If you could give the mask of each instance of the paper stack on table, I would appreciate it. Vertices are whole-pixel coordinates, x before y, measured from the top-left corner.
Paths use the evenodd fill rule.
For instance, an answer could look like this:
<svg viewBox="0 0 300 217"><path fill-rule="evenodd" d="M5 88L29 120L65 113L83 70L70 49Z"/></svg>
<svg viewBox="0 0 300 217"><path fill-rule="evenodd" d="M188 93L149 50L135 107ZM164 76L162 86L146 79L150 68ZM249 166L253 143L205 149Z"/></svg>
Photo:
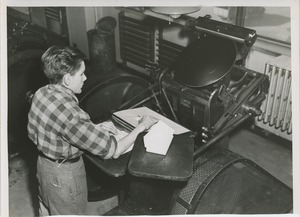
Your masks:
<svg viewBox="0 0 300 217"><path fill-rule="evenodd" d="M144 115L151 116L152 116L158 119L159 120L161 120L169 126L173 128L175 131L174 130L174 135L178 135L190 131L190 130L176 123L162 115L146 107L138 107L140 108L136 108L118 111L114 113L113 114L112 118L117 118L119 122L121 120L121 124L130 125L132 129L136 127L138 124L140 118L138 118Z"/></svg>
<svg viewBox="0 0 300 217"><path fill-rule="evenodd" d="M164 121L159 120L156 124L152 126L148 133L144 136L144 144L147 152L148 152L154 153L162 155L166 155L170 145L173 138L173 134L175 130L163 122Z"/></svg>
<svg viewBox="0 0 300 217"><path fill-rule="evenodd" d="M115 112L112 115L112 119L119 124L124 127L129 131L134 129L138 125L140 118L144 115L155 117L159 120L157 124L153 125L149 131L144 137L144 142L147 152L150 152L159 154L166 155L167 152L173 138L173 134L176 135L182 134L190 131L190 130L180 125L160 114L146 107L140 107L138 108L128 109ZM130 148L123 153L125 153L133 149L133 144ZM123 136L119 135L117 140L121 139Z"/></svg>

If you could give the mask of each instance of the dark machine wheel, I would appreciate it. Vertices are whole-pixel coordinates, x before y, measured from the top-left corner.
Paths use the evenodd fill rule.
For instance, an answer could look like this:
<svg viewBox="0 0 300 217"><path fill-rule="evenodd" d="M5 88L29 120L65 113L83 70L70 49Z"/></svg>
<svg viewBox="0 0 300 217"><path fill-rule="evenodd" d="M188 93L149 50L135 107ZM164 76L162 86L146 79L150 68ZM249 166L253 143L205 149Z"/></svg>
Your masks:
<svg viewBox="0 0 300 217"><path fill-rule="evenodd" d="M123 73L121 74L117 74L103 78L98 81L86 89L79 97L80 104L81 108L87 112L90 116L93 122L98 122L102 121L107 120L113 111L118 109L122 105L130 100L148 88L150 83L150 79L130 74Z"/></svg>
<svg viewBox="0 0 300 217"><path fill-rule="evenodd" d="M172 198L170 213L178 215L179 214L271 214L286 213L291 210L293 202L292 189L279 181L253 162L239 155L224 149L211 149L198 157L194 162L194 173L184 188L176 190Z"/></svg>
<svg viewBox="0 0 300 217"><path fill-rule="evenodd" d="M48 82L41 69L40 68L40 58L42 54L42 50L30 50L17 53L9 57L9 61L14 62L14 64L10 65L8 69L8 133L9 149L9 153L14 153L19 151L22 149L26 149L24 144L27 140L29 141L27 134L27 116L29 111L30 105L28 98L28 94L33 94L38 88L43 86L48 83Z"/></svg>
<svg viewBox="0 0 300 217"><path fill-rule="evenodd" d="M8 21L7 23L8 27L7 36L8 70L7 78L8 80L8 141L9 145L8 148L9 154L15 154L22 150L26 150L28 148L25 144L29 141L27 134L27 117L30 105L29 100L30 96L39 88L48 83L47 79L42 70L40 64L40 58L47 48L48 44L46 37L38 32L34 31L32 26L27 22L18 19L14 17L8 16Z"/></svg>
<svg viewBox="0 0 300 217"><path fill-rule="evenodd" d="M107 120L110 116L112 112L124 103L128 101L149 87L149 79L125 73L122 74L117 74L103 78L102 78L91 85L79 96L78 96L81 108L87 112L90 116L92 121L95 123L101 122ZM99 168L97 168L85 158L86 164L88 187L88 201L98 201L106 199L116 195L118 192L118 186L123 189L124 187L122 183L123 179L121 178L118 179L110 177L102 172L99 172Z"/></svg>
<svg viewBox="0 0 300 217"><path fill-rule="evenodd" d="M27 116L29 111L30 105L29 100L27 96L32 94L39 88L47 84L48 82L40 66L40 60L42 53L43 55L44 50L40 49L31 49L18 52L8 57L8 76L7 74L8 82L8 131L9 153L14 153L20 151L20 149L26 149L24 143L28 140L27 131Z"/></svg>

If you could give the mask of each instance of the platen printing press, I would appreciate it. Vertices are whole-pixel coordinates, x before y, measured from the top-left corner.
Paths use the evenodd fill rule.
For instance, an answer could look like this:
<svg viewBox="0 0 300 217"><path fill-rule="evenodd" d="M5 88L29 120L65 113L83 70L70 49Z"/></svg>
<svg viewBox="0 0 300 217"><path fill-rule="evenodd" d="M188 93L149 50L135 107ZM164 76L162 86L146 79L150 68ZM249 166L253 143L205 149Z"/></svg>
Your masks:
<svg viewBox="0 0 300 217"><path fill-rule="evenodd" d="M131 185L129 195L118 207L107 213L107 215L158 214L247 214L287 213L292 209L292 190L253 162L226 149L215 148L214 144L218 143L231 132L247 120L261 114L260 107L268 92L269 81L267 76L244 67L245 60L251 47L255 43L257 36L255 30L245 28L212 20L208 17L200 17L186 23L186 27L195 33L197 37L183 50L173 67L162 70L156 70L155 81L145 89L124 102L114 110L120 110L146 106L179 124L191 130L191 137L194 144L193 157L193 171L191 177L184 182L160 180L153 178L143 179L143 184ZM86 107L88 97L84 96L81 100L81 104ZM92 94L95 89L91 89L87 94Z"/></svg>

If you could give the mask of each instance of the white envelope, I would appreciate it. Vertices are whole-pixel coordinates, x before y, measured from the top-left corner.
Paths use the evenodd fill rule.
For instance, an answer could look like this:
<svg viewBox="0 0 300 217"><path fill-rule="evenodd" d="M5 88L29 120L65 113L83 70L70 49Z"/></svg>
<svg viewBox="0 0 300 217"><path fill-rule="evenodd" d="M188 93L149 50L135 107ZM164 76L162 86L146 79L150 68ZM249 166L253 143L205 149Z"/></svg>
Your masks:
<svg viewBox="0 0 300 217"><path fill-rule="evenodd" d="M144 136L144 144L147 152L155 153L157 154L166 155L173 138L173 134L175 130L163 122L164 121L159 120L156 124L152 126L148 133Z"/></svg>

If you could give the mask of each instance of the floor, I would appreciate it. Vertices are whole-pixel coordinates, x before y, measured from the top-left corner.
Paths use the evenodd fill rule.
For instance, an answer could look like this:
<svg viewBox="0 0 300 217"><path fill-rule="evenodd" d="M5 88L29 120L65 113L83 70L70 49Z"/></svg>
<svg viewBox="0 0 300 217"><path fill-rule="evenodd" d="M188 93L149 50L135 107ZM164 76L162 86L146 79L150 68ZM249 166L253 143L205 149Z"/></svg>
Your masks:
<svg viewBox="0 0 300 217"><path fill-rule="evenodd" d="M290 187L292 187L292 156L291 145L289 142L277 140L273 141L272 140L247 129L239 129L230 136L229 147L232 151L236 152L252 160L281 181ZM32 217L38 215L37 209L37 198L35 174L32 168L34 168L35 161L30 155L30 149L10 156L9 165L10 169L9 173L9 208L10 216L15 217ZM89 202L89 215L101 215L105 213L118 205L118 196L114 196L105 200L94 202Z"/></svg>

